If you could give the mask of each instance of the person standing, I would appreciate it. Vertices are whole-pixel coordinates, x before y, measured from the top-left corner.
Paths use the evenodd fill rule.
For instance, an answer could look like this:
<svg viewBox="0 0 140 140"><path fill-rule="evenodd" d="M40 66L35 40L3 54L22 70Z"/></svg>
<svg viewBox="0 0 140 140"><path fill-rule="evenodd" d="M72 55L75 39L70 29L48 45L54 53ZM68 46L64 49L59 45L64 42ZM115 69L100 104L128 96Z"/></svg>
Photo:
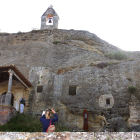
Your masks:
<svg viewBox="0 0 140 140"><path fill-rule="evenodd" d="M56 113L53 109L47 109L49 110L45 111L45 115L44 113L43 115L40 119L40 120L43 124L43 132L46 132L48 129L49 125L51 125L55 122L58 121L58 117ZM51 112L54 113L55 118L51 119L50 120Z"/></svg>
<svg viewBox="0 0 140 140"><path fill-rule="evenodd" d="M22 96L24 97L20 99L20 113L23 113L25 104L25 96Z"/></svg>

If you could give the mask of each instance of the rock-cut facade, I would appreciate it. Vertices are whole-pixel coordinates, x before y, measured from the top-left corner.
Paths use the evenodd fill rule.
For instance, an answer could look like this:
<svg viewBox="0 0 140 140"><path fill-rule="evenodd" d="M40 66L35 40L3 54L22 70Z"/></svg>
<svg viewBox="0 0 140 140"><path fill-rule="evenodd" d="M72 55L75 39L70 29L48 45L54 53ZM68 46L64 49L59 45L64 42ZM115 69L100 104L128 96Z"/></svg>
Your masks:
<svg viewBox="0 0 140 140"><path fill-rule="evenodd" d="M54 29L47 28L45 24L48 10L50 10L53 16L53 20L58 19L57 15L51 7L42 15L42 21L41 30L37 30L25 33L9 34L0 34L0 65L7 65L14 64L26 76L33 86L32 90L25 96L26 102L25 113L35 115L41 115L42 111L52 107L57 112L59 121L57 122L74 130L84 130L85 118L88 125L88 130L96 132L99 131L106 131L125 132L134 130L135 131L139 130L140 122L140 97L139 93L140 85L140 52L129 52L123 51L117 47L112 45L101 39L93 33L85 31ZM113 52L120 52L120 51L124 52L129 58L125 60L117 60L108 58L106 54ZM111 125L105 127L101 120L98 120L98 116L102 113L100 112L104 112L106 120ZM129 85L135 87L139 90L132 95L128 90ZM85 110L87 114L83 114Z"/></svg>

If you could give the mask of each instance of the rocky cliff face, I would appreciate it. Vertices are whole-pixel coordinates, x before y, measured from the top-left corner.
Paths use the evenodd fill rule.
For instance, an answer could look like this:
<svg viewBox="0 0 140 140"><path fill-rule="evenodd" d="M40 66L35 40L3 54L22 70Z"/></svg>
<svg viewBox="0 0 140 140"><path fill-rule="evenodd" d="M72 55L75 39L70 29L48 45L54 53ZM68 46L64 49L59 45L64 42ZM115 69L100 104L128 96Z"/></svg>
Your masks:
<svg viewBox="0 0 140 140"><path fill-rule="evenodd" d="M25 109L26 113L39 114L47 108L53 108L57 111L59 118L59 122L74 129L83 129L84 120L83 117L83 110L88 110L88 122L90 131L131 131L132 127L139 126L139 112L133 110L139 110L138 106L140 101L139 91L132 96L128 91L128 87L133 85L139 89L140 85L140 52L123 52L128 56L128 60L115 60L107 58L106 54L110 52L117 52L122 50L102 40L92 33L86 31L64 30L57 30L47 30L33 31L28 33L6 34L0 34L0 65L6 65L15 64L28 79L33 83L34 87L29 96L28 104ZM107 128L103 128L102 120L96 120L97 116L103 111L107 120L110 124ZM74 87L76 95L70 95L70 87ZM131 99L135 97L135 101ZM132 107L134 103L136 105Z"/></svg>

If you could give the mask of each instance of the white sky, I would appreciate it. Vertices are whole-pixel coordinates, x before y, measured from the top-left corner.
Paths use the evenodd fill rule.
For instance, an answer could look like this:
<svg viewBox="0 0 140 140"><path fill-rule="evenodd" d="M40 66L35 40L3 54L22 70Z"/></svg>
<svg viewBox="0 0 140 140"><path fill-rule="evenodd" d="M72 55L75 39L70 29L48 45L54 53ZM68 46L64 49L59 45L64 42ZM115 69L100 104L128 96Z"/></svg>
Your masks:
<svg viewBox="0 0 140 140"><path fill-rule="evenodd" d="M54 9L60 17L59 24L59 29L66 29L85 30L89 31L95 34L99 37L113 45L114 45L124 50L131 51L140 51L140 0L0 0L0 26L1 32L15 33L19 31L24 32L30 31L34 28L40 29L41 23L41 16L52 3Z"/></svg>

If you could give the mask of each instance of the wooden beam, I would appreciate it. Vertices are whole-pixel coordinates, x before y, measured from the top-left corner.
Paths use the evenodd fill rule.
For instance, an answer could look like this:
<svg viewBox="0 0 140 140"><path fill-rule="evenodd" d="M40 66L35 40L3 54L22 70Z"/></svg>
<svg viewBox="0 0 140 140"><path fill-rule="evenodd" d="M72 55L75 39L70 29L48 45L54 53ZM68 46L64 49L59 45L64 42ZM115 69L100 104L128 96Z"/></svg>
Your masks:
<svg viewBox="0 0 140 140"><path fill-rule="evenodd" d="M0 83L7 81L9 80L6 79L0 79Z"/></svg>
<svg viewBox="0 0 140 140"><path fill-rule="evenodd" d="M28 87L23 80L19 79L21 78L19 77L14 73L14 77L15 76L27 89Z"/></svg>
<svg viewBox="0 0 140 140"><path fill-rule="evenodd" d="M9 71L7 70L0 70L0 73L7 72Z"/></svg>

